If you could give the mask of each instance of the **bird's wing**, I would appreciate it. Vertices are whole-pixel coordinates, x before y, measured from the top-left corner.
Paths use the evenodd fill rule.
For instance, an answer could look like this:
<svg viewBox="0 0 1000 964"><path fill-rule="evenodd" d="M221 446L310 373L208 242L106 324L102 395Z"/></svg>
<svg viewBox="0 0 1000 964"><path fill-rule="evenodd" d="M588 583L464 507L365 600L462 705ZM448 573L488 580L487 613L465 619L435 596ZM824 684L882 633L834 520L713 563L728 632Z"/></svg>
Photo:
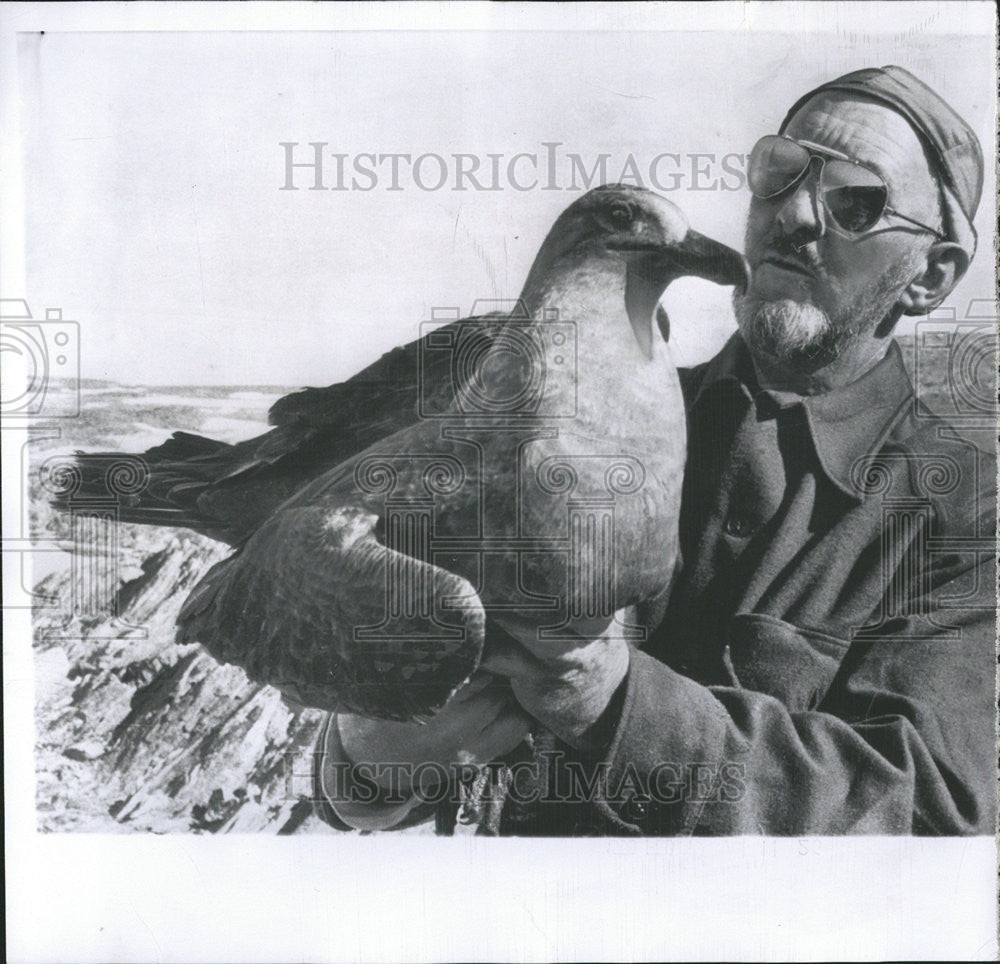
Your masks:
<svg viewBox="0 0 1000 964"><path fill-rule="evenodd" d="M345 381L322 388L308 388L286 395L274 403L268 414L269 423L277 427L309 427L324 430L332 427L367 423L372 415L372 404L378 410L383 408L386 392L390 395L396 409L404 398L412 394L415 409L419 356L422 339L393 349L382 356L375 362Z"/></svg>
<svg viewBox="0 0 1000 964"><path fill-rule="evenodd" d="M149 472L147 485L120 506L120 521L188 527L231 545L240 545L285 501L309 482L388 436L419 422L423 411L445 412L455 394L453 354L446 350L427 350L429 335L391 351L347 381L323 388L310 388L278 399L268 414L274 428L262 435L230 445L186 432L176 432L170 439L140 456ZM122 459L119 453L77 454L81 483L73 492L74 498L108 497L107 470ZM434 333L440 341L474 326L480 343L502 327L503 314L458 320ZM57 508L70 508L70 498L58 496L53 500Z"/></svg>
<svg viewBox="0 0 1000 964"><path fill-rule="evenodd" d="M251 678L291 690L306 704L386 719L405 720L427 718L442 707L475 670L482 652L486 616L469 582L443 569L388 549L374 537L375 515L362 508L336 509L326 505L293 505L274 515L240 551L208 572L188 598L178 617L178 641L202 643L217 660L240 664ZM446 601L462 598L461 608L443 610Z"/></svg>
<svg viewBox="0 0 1000 964"><path fill-rule="evenodd" d="M269 411L269 421L275 426L268 434L235 446L225 457L225 468L197 494L198 509L207 517L224 522L235 533L250 533L283 502L310 481L388 437L419 423L429 413L442 413L450 409L468 371L455 364L455 353L446 346L473 345L480 351L502 330L507 316L498 314L458 320L392 351L346 381L323 388L311 388L280 398Z"/></svg>
<svg viewBox="0 0 1000 964"><path fill-rule="evenodd" d="M373 445L420 422L425 414L446 412L460 389L461 371L455 369L453 351L432 347L443 342L456 344L474 328L478 344L488 341L502 326L503 316L462 319L390 352L346 381L323 388L311 388L280 398L271 408L268 419L275 427L263 436L234 446L212 482L197 494L198 508L205 516L222 521L236 532L250 533L278 506L307 483Z"/></svg>
<svg viewBox="0 0 1000 964"><path fill-rule="evenodd" d="M335 428L340 432L357 427L367 440L365 446L414 422L422 409L441 410L453 394L452 375L463 377L453 366L454 354L439 346L457 343L460 334L475 330L479 348L502 328L505 321L511 317L524 318L525 312L522 306L511 315L500 312L460 319L431 332L421 338L387 352L376 361L344 382L321 388L307 388L283 397L274 403L269 412L269 423L277 427L308 426L323 431ZM260 455L273 454L273 446L268 446Z"/></svg>

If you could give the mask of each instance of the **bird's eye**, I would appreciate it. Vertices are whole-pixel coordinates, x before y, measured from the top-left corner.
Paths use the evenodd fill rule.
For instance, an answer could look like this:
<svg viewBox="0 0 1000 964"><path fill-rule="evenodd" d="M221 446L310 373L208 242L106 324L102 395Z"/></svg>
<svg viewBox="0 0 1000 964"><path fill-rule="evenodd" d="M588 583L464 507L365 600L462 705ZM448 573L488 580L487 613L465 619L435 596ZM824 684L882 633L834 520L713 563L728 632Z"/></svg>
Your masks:
<svg viewBox="0 0 1000 964"><path fill-rule="evenodd" d="M635 230L635 226L637 219L637 213L635 207L626 201L616 200L611 204L596 211L594 215L604 230L613 233Z"/></svg>
<svg viewBox="0 0 1000 964"><path fill-rule="evenodd" d="M624 202L617 202L611 206L609 213L609 219L612 224L619 228L624 228L631 224L634 217L634 213L631 206Z"/></svg>

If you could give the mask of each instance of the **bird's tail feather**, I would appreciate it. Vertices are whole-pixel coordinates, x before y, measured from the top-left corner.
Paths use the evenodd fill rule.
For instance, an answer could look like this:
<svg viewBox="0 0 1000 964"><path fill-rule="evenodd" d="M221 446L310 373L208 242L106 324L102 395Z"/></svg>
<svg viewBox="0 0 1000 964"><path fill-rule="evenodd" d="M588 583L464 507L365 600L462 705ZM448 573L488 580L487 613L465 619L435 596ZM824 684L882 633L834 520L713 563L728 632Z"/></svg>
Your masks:
<svg viewBox="0 0 1000 964"><path fill-rule="evenodd" d="M218 476L227 455L234 449L230 444L184 432L175 432L171 438L139 455L119 452L74 453L70 472L62 475L63 484L48 486L54 493L50 501L55 509L70 511L83 505L111 501L116 505L118 520L126 523L189 528L218 539L219 524L199 508L199 498ZM120 473L123 468L128 468L125 477Z"/></svg>

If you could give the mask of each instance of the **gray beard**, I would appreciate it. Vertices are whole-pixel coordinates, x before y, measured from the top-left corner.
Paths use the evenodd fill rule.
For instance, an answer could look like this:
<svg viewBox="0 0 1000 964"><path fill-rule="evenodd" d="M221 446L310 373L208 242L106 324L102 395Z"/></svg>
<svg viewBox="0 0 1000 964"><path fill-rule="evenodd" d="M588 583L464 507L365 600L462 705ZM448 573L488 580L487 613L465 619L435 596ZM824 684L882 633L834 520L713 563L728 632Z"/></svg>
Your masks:
<svg viewBox="0 0 1000 964"><path fill-rule="evenodd" d="M855 339L863 330L868 319L855 316L837 323L821 309L809 303L802 303L787 299L767 301L754 296L734 296L734 307L739 328L746 343L754 355L762 354L781 361L793 363L800 360L831 360L839 356L845 346Z"/></svg>
<svg viewBox="0 0 1000 964"><path fill-rule="evenodd" d="M896 265L890 269L859 297L850 314L832 316L814 304L786 299L767 301L756 296L734 294L733 303L739 329L752 354L762 354L786 363L811 362L828 362L838 358L845 348L863 334L872 333L895 307L902 289L912 277L908 265Z"/></svg>

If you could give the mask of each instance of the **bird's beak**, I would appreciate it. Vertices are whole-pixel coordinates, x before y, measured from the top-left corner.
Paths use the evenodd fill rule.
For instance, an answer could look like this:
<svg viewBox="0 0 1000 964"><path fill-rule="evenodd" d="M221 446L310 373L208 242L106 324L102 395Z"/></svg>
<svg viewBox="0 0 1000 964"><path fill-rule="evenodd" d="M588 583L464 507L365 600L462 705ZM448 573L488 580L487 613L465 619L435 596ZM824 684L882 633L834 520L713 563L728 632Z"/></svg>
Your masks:
<svg viewBox="0 0 1000 964"><path fill-rule="evenodd" d="M742 294L747 289L750 279L750 268L744 257L734 249L689 229L680 242L654 242L610 243L609 248L623 252L628 262L626 278L626 304L631 324L640 348L646 358L653 358L652 329L655 310L666 288L676 279L685 276L696 276L723 285L736 285ZM654 319L665 341L670 327L664 311Z"/></svg>
<svg viewBox="0 0 1000 964"><path fill-rule="evenodd" d="M631 248L626 283L626 304L629 317L638 344L645 358L653 358L653 341L652 326L654 321L666 341L669 334L669 321L659 302L668 285L679 277L696 276L723 285L735 285L744 292L750 280L750 269L744 257L732 248L689 229L682 241Z"/></svg>
<svg viewBox="0 0 1000 964"><path fill-rule="evenodd" d="M664 249L662 255L664 266L671 276L670 280L685 276L695 276L723 285L735 285L741 293L745 292L750 280L750 270L745 258L738 251L690 229L680 243Z"/></svg>

